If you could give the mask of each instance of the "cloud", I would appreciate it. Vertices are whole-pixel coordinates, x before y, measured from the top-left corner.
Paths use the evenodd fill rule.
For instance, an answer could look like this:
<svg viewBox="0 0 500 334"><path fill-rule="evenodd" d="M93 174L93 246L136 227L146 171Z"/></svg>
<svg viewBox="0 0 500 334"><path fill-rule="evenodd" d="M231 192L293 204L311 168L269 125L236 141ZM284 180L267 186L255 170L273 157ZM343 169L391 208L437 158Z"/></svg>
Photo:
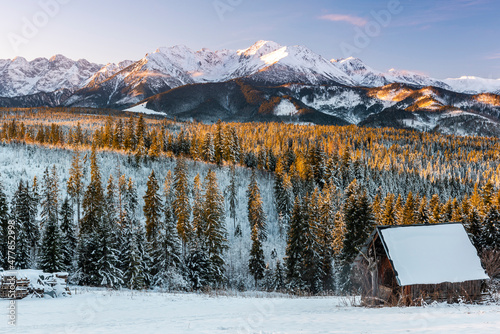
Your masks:
<svg viewBox="0 0 500 334"><path fill-rule="evenodd" d="M350 15L332 14L327 14L329 15L324 15L319 17L319 19L337 22L345 22L349 23L353 25L359 26L361 27L367 24L368 21L364 18Z"/></svg>
<svg viewBox="0 0 500 334"><path fill-rule="evenodd" d="M493 53L495 54L491 54L485 57L485 59L489 60L493 60L500 59L500 53Z"/></svg>

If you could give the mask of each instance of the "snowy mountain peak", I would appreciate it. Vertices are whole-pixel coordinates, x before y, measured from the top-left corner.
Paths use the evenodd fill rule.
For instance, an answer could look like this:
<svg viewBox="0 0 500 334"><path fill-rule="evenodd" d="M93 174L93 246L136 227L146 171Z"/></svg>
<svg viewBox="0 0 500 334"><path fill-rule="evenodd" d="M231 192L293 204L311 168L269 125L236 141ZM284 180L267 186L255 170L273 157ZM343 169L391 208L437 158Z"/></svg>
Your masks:
<svg viewBox="0 0 500 334"><path fill-rule="evenodd" d="M50 62L71 62L71 60L63 55L59 54L55 54L57 55L54 55L50 58L49 59Z"/></svg>
<svg viewBox="0 0 500 334"><path fill-rule="evenodd" d="M248 48L247 49L237 50L237 54L241 56L251 57L252 56L257 56L259 57L263 55L268 54L282 48L282 46L277 43L270 41L260 40Z"/></svg>

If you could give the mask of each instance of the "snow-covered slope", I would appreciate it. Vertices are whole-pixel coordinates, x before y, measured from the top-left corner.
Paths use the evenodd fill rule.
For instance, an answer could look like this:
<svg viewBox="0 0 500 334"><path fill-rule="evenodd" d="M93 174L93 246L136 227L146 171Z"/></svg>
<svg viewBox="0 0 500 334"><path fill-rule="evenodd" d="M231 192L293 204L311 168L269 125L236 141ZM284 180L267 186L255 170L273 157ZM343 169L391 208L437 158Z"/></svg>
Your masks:
<svg viewBox="0 0 500 334"><path fill-rule="evenodd" d="M341 59L332 59L331 63L335 65L352 79L356 85L367 87L378 87L393 83L401 83L423 87L426 86L433 86L448 89L452 89L446 83L440 80L431 78L422 74L414 72L402 70L391 69L386 72L375 70L365 64L362 60L352 57Z"/></svg>
<svg viewBox="0 0 500 334"><path fill-rule="evenodd" d="M10 97L28 95L43 92L52 92L62 89L75 89L79 87L83 84L100 69L103 65L94 64L82 59L75 61L67 58L61 55L55 55L49 59L43 58L37 58L28 62L25 58L17 57L12 60L0 60L0 96L5 97Z"/></svg>
<svg viewBox="0 0 500 334"><path fill-rule="evenodd" d="M459 78L453 78L445 79L444 82L451 87L451 90L458 92L473 94L490 92L491 93L500 94L500 79L490 79L482 78L471 76L463 76Z"/></svg>

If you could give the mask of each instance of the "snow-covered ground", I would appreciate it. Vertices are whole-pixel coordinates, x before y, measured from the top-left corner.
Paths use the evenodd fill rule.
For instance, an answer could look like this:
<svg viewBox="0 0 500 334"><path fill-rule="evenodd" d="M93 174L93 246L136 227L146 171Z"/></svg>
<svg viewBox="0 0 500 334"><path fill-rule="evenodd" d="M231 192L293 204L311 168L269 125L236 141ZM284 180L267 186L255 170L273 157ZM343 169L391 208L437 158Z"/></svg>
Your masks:
<svg viewBox="0 0 500 334"><path fill-rule="evenodd" d="M0 309L4 310L3 321L0 321L0 332L17 333L160 333L348 333L491 333L498 333L500 326L500 305L457 305L437 304L424 307L365 308L352 306L349 299L338 297L290 298L286 296L259 294L224 297L214 297L201 294L171 294L167 293L90 290L85 291L79 290L76 295L67 298L45 299L26 299L17 301L18 317L16 329L9 328L6 319L8 300L0 300Z"/></svg>
<svg viewBox="0 0 500 334"><path fill-rule="evenodd" d="M126 110L125 111L141 113L155 115L165 115L165 113L157 112L153 110L146 108L146 103L147 104L146 102L132 107Z"/></svg>

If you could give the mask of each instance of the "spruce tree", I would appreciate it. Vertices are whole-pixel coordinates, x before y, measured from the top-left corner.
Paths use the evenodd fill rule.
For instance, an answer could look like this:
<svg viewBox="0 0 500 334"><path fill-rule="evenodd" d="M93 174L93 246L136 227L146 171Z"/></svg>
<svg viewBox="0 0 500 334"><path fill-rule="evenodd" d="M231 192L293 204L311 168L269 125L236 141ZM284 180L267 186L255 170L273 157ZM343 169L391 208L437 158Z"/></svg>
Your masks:
<svg viewBox="0 0 500 334"><path fill-rule="evenodd" d="M190 190L188 178L188 172L186 163L184 159L178 159L177 164L174 170L174 204L173 202L174 211L177 223L177 228L178 234L181 239L183 247L183 256L186 256L187 246L193 237L192 228L190 221L191 209L189 196Z"/></svg>
<svg viewBox="0 0 500 334"><path fill-rule="evenodd" d="M235 168L232 164L230 171L230 182L228 186L225 191L229 206L229 215L233 222L233 228L235 236L237 236L236 217L236 211L238 203L238 187Z"/></svg>
<svg viewBox="0 0 500 334"><path fill-rule="evenodd" d="M470 211L470 212L467 218L467 223L466 227L469 237L476 248L481 253L485 246L483 238L483 232L481 219L479 213L474 206Z"/></svg>
<svg viewBox="0 0 500 334"><path fill-rule="evenodd" d="M74 153L73 158L69 172L69 177L67 183L67 190L68 194L76 205L77 209L77 221L79 224L81 217L81 203L84 192L84 188L83 179L84 176L82 163L80 157L80 153L77 149Z"/></svg>
<svg viewBox="0 0 500 334"><path fill-rule="evenodd" d="M215 149L213 140L212 135L209 131L205 136L203 143L202 151L203 159L208 162L215 162Z"/></svg>
<svg viewBox="0 0 500 334"><path fill-rule="evenodd" d="M130 152L135 151L137 143L137 140L135 131L135 121L132 115L127 121L124 136L124 148L125 150Z"/></svg>
<svg viewBox="0 0 500 334"><path fill-rule="evenodd" d="M452 211L453 213L452 203L450 199L442 206L441 215L441 222L446 223L451 222L452 220Z"/></svg>
<svg viewBox="0 0 500 334"><path fill-rule="evenodd" d="M168 289L175 285L174 278L180 275L181 255L181 247L179 238L177 232L172 205L174 201L173 179L170 170L165 179L163 191L165 202L161 227L157 239L156 246L152 248L152 258L154 265L152 266L153 280L154 284Z"/></svg>
<svg viewBox="0 0 500 334"><path fill-rule="evenodd" d="M483 248L488 249L500 249L500 214L496 207L497 206L490 205L486 216L483 223L482 232L482 236Z"/></svg>
<svg viewBox="0 0 500 334"><path fill-rule="evenodd" d="M149 268L147 263L146 248L143 229L140 225L136 217L137 197L135 186L131 178L127 180L123 174L119 180L119 196L122 200L122 212L120 216L121 233L120 242L121 240L120 255L120 267L123 272L123 280L125 285L130 289L143 289L149 280Z"/></svg>
<svg viewBox="0 0 500 334"><path fill-rule="evenodd" d="M104 216L105 206L105 200L99 167L97 163L96 146L93 145L90 159L91 179L84 194L82 204L83 216L80 222L80 235L78 249L78 278L79 284L85 284L97 286L104 284L111 286L113 280L109 277L110 281L103 279L103 275L107 276L108 271L100 271L106 265L102 262L107 260L110 252L110 248L108 240L109 226L104 226L105 222Z"/></svg>
<svg viewBox="0 0 500 334"><path fill-rule="evenodd" d="M315 294L323 289L323 278L325 278L326 274L323 270L322 261L323 260L322 255L328 257L327 253L330 245L326 245L328 249L322 249L322 244L320 244L320 239L329 237L321 234L324 232L328 233L328 231L324 231L324 226L320 228L323 223L321 213L321 197L318 188L315 188L311 196L305 198L305 204L304 208L305 212L304 222L305 226L305 232L302 245L303 249L303 254L302 258L303 264L303 273L302 277L306 284L304 288Z"/></svg>
<svg viewBox="0 0 500 334"><path fill-rule="evenodd" d="M49 272L57 272L65 269L61 234L59 225L58 210L58 201L59 193L56 167L54 165L50 173L47 167L44 173L41 199L42 213L42 224L44 230L41 248L41 253L40 266L42 270Z"/></svg>
<svg viewBox="0 0 500 334"><path fill-rule="evenodd" d="M123 282L123 273L120 268L120 264L117 233L116 228L112 223L106 219L102 219L97 227L96 240L96 247L94 251L97 255L96 270L97 274L95 283L98 285L110 288L118 288Z"/></svg>
<svg viewBox="0 0 500 334"><path fill-rule="evenodd" d="M43 226L50 221L58 222L58 205L59 189L58 182L55 165L50 173L47 167L45 171L43 177L43 182L41 200L42 211L41 216L41 226Z"/></svg>
<svg viewBox="0 0 500 334"><path fill-rule="evenodd" d="M219 286L225 278L225 263L223 255L224 251L228 248L227 234L225 226L224 205L224 200L217 183L215 172L209 169L204 181L205 196L204 205L204 212L203 216L206 226L204 233L204 238L207 251L211 266L211 280L215 286Z"/></svg>
<svg viewBox="0 0 500 334"><path fill-rule="evenodd" d="M154 170L152 170L149 176L147 184L147 189L146 193L144 197L144 205L143 209L144 215L146 219L146 232L147 240L151 242L156 239L159 233L161 222L161 214L163 210L163 204L159 194L159 187L158 182L156 178Z"/></svg>
<svg viewBox="0 0 500 334"><path fill-rule="evenodd" d="M72 271L73 267L73 262L75 258L75 252L77 245L76 228L74 222L74 213L72 205L71 205L68 197L66 197L63 202L60 209L59 215L60 221L61 239L63 258L63 263L66 271Z"/></svg>
<svg viewBox="0 0 500 334"><path fill-rule="evenodd" d="M223 134L222 123L220 119L219 119L216 124L216 129L214 141L214 155L215 161L219 167L222 163L223 159L223 145L224 141Z"/></svg>
<svg viewBox="0 0 500 334"><path fill-rule="evenodd" d="M355 179L349 186L346 192L346 199L343 210L343 214L345 222L346 231L343 248L343 260L347 263L352 262L359 252L360 248L364 243L371 232L375 222L373 216L370 203L366 192L361 192L358 187Z"/></svg>
<svg viewBox="0 0 500 334"><path fill-rule="evenodd" d="M266 216L263 209L263 206L259 188L256 179L255 170L253 170L250 181L247 191L248 204L247 205L248 215L248 219L250 224L250 228L253 229L253 226L256 225L259 231L259 239L263 241L267 240L266 221Z"/></svg>
<svg viewBox="0 0 500 334"><path fill-rule="evenodd" d="M333 286L333 263L334 253L333 246L334 242L335 216L335 209L333 205L332 195L328 188L324 188L323 195L320 200L319 209L319 220L317 226L317 238L318 250L320 261L320 279L322 283L322 290L330 290Z"/></svg>
<svg viewBox="0 0 500 334"><path fill-rule="evenodd" d="M254 277L255 282L255 286L257 289L258 281L264 277L265 263L264 258L264 254L262 248L262 244L259 239L259 230L257 225L253 225L251 236L252 244L250 252L249 266L249 270L250 274Z"/></svg>
<svg viewBox="0 0 500 334"><path fill-rule="evenodd" d="M84 214L80 222L80 233L85 234L95 231L100 224L104 214L104 192L102 186L100 170L97 163L96 148L94 145L92 149L90 161L91 173L91 179L84 194L82 205Z"/></svg>
<svg viewBox="0 0 500 334"><path fill-rule="evenodd" d="M280 159L277 164L275 173L274 188L274 195L276 210L278 214L278 218L280 226L280 231L284 231L288 226L289 221L292 208L293 195L292 191L292 187L290 179L285 170L285 163L283 159Z"/></svg>
<svg viewBox="0 0 500 334"><path fill-rule="evenodd" d="M44 225L44 230L40 253L41 253L40 260L39 264L41 269L46 272L52 273L62 271L66 269L64 262L64 256L62 240L61 234L59 226L58 221L53 219L49 219Z"/></svg>
<svg viewBox="0 0 500 334"><path fill-rule="evenodd" d="M272 286L271 286L273 291L284 291L286 288L286 276L285 271L282 264L280 260L277 260L276 263L276 268L275 268L273 277L272 282Z"/></svg>
<svg viewBox="0 0 500 334"><path fill-rule="evenodd" d="M16 268L21 269L26 269L36 266L40 237L40 231L38 223L35 218L36 212L36 208L30 192L30 188L27 182L20 181L11 203L11 218L13 219L16 233Z"/></svg>
<svg viewBox="0 0 500 334"><path fill-rule="evenodd" d="M287 271L287 280L289 283L289 288L293 290L302 289L305 284L302 277L304 273L303 264L303 250L304 238L307 232L307 223L304 216L304 212L301 200L297 196L294 202L294 204L290 221L290 227L288 233L288 237L285 260Z"/></svg>

